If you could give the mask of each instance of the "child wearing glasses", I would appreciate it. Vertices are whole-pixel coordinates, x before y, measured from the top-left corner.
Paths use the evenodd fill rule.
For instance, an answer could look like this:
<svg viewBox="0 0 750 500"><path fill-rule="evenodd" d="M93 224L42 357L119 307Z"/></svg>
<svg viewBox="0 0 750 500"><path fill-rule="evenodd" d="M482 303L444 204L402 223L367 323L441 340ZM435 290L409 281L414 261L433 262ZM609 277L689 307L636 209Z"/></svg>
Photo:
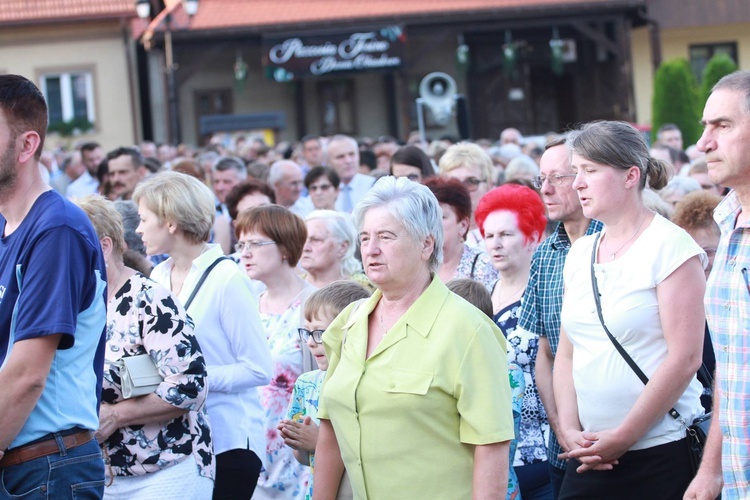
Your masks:
<svg viewBox="0 0 750 500"><path fill-rule="evenodd" d="M293 449L295 458L302 464L310 466L311 471L306 500L312 499L313 483L314 453L317 441L319 421L317 417L318 401L328 363L322 341L323 332L346 306L353 302L369 297L370 292L354 281L334 281L311 294L305 303L304 310L304 328L298 328L301 342L306 342L320 369L301 374L296 380L287 413L287 418L281 421L278 427L286 445Z"/></svg>

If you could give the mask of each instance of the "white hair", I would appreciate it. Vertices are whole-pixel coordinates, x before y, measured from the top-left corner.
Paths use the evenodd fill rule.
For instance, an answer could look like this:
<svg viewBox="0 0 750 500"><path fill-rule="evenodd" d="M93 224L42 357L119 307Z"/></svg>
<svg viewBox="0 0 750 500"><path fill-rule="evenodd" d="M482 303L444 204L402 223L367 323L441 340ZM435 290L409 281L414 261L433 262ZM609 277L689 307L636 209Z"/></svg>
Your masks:
<svg viewBox="0 0 750 500"><path fill-rule="evenodd" d="M347 242L348 246L344 255L341 260L341 274L347 277L362 271L362 267L359 261L355 257L355 253L357 242L357 235L356 230L348 214L331 210L315 210L306 217L306 221L317 220L321 220L325 221L326 226L333 238L340 242Z"/></svg>
<svg viewBox="0 0 750 500"><path fill-rule="evenodd" d="M534 178L540 175L540 170L536 163L528 156L524 155L520 155L510 160L504 172L505 176L505 181L521 178L526 174Z"/></svg>
<svg viewBox="0 0 750 500"><path fill-rule="evenodd" d="M699 182L693 178L684 176L675 176L669 181L665 187L658 191L658 194L665 200L674 194L677 194L683 196L691 192L700 191L702 188Z"/></svg>
<svg viewBox="0 0 750 500"><path fill-rule="evenodd" d="M268 184L273 188L278 182L282 180L286 173L286 167L292 167L296 168L302 172L298 164L291 160L280 160L273 163L269 171L268 178Z"/></svg>
<svg viewBox="0 0 750 500"><path fill-rule="evenodd" d="M352 215L358 232L361 231L366 213L373 208L386 207L403 226L413 240L420 243L430 236L434 237L434 248L428 263L431 272L436 272L443 261L443 241L442 212L437 199L430 189L423 185L404 178L398 178L387 176L379 179L355 207Z"/></svg>

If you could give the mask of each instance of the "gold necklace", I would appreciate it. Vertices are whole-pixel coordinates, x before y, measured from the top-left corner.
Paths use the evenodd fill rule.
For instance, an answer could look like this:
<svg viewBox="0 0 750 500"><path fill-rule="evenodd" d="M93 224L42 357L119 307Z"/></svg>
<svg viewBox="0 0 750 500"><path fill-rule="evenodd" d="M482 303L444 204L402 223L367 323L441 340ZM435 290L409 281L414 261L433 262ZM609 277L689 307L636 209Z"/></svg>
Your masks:
<svg viewBox="0 0 750 500"><path fill-rule="evenodd" d="M499 297L500 293L498 291L498 310L502 309L505 305L512 303L518 294L518 293L526 289L527 283L523 283L520 287L516 289L513 293L503 300L501 302ZM501 285L500 292L502 289L502 283Z"/></svg>
<svg viewBox="0 0 750 500"><path fill-rule="evenodd" d="M633 235L614 252L609 251L606 239L603 240L604 248L605 252L609 254L612 261L615 260L617 254L632 240L633 240L640 230L644 222L648 212L646 212L643 217L639 225Z"/></svg>
<svg viewBox="0 0 750 500"><path fill-rule="evenodd" d="M380 324L384 331L384 336L388 334L388 329L385 325L384 323L383 316L384 307L381 307L380 313L379 316L379 320Z"/></svg>

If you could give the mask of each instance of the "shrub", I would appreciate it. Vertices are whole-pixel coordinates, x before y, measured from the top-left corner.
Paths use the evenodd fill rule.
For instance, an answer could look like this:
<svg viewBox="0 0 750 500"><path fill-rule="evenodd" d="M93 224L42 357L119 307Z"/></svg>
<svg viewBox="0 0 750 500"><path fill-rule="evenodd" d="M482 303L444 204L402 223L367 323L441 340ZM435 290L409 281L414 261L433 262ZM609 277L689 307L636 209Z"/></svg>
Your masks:
<svg viewBox="0 0 750 500"><path fill-rule="evenodd" d="M698 103L698 86L686 59L677 59L664 62L658 69L655 76L652 110L652 136L655 141L657 130L666 123L672 123L678 126L683 134L684 145L694 144L700 137L702 131L699 122L702 110Z"/></svg>
<svg viewBox="0 0 750 500"><path fill-rule="evenodd" d="M699 109L703 109L713 87L721 78L738 70L738 68L732 58L724 54L715 54L708 62L702 74L702 82L699 93L700 98Z"/></svg>

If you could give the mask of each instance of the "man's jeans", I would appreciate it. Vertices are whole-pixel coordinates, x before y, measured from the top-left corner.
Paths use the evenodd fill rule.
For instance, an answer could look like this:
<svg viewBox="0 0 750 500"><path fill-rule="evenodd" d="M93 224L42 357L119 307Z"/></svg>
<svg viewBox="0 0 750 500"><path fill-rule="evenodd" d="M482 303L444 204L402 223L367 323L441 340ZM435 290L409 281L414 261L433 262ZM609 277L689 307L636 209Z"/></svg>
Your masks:
<svg viewBox="0 0 750 500"><path fill-rule="evenodd" d="M57 439L60 452L16 465L0 469L0 500L41 498L60 499L102 499L104 486L104 465L100 449L96 440L92 440L82 445L66 450L61 439Z"/></svg>

